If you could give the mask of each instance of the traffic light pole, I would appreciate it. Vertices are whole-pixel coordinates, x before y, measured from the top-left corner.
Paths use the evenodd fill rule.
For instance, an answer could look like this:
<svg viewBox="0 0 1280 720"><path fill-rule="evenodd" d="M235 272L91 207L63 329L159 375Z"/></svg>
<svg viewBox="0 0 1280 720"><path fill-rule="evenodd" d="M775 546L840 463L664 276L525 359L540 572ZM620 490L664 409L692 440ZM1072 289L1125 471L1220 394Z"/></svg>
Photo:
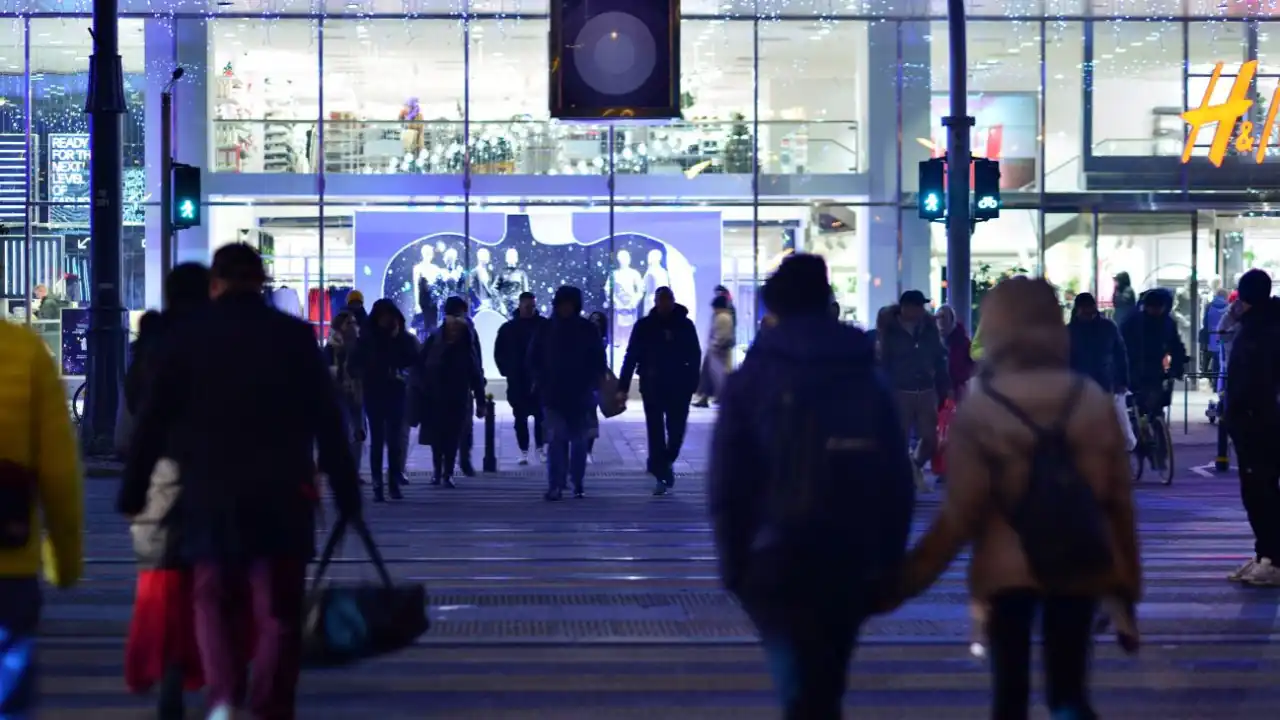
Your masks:
<svg viewBox="0 0 1280 720"><path fill-rule="evenodd" d="M89 273L90 299L84 422L81 427L82 441L87 455L105 455L114 452L114 435L120 384L123 375L126 332L121 296L123 183L122 178L122 119L126 109L118 30L119 0L94 0L92 25L93 51L89 64L90 72L86 109L90 122L90 254L92 265Z"/></svg>
<svg viewBox="0 0 1280 720"><path fill-rule="evenodd" d="M964 0L948 0L949 41L950 45L950 115L942 120L948 132L947 173L947 270L949 297L958 321L972 333L977 329L971 326L971 241L972 225L969 188L970 174L970 137L975 118L967 115L967 56Z"/></svg>
<svg viewBox="0 0 1280 720"><path fill-rule="evenodd" d="M172 147L172 82L170 82L161 94L161 114L162 122L160 131L161 159L160 207L161 223L160 241L161 269L162 278L167 276L174 266L174 232L172 218L173 193L172 184L172 166L173 162Z"/></svg>

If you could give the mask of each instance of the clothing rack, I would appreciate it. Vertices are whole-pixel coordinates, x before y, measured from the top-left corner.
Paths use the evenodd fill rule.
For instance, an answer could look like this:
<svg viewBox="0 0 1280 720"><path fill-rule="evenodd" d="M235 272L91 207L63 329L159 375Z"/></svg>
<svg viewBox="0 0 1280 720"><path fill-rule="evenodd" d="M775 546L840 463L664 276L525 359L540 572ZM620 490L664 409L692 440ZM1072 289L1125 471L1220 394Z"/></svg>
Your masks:
<svg viewBox="0 0 1280 720"><path fill-rule="evenodd" d="M350 273L320 274L320 258L311 256L273 256L264 255L263 259L275 270L268 283L266 297L277 308L305 320L314 327L317 337L322 340L327 337L330 321L345 304L347 296L354 287L354 275Z"/></svg>

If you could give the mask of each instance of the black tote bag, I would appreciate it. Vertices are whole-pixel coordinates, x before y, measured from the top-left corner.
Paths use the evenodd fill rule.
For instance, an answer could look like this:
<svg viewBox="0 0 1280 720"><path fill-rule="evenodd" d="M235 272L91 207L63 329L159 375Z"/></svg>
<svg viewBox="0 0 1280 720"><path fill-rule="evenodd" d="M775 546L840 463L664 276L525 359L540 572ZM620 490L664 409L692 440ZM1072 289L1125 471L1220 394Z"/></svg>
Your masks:
<svg viewBox="0 0 1280 720"><path fill-rule="evenodd" d="M334 527L324 548L307 598L303 637L303 664L307 667L336 667L395 652L411 645L430 628L427 610L428 596L423 584L394 584L364 520L340 518ZM325 574L348 527L356 532L378 574L379 581L370 583L334 584L325 582Z"/></svg>

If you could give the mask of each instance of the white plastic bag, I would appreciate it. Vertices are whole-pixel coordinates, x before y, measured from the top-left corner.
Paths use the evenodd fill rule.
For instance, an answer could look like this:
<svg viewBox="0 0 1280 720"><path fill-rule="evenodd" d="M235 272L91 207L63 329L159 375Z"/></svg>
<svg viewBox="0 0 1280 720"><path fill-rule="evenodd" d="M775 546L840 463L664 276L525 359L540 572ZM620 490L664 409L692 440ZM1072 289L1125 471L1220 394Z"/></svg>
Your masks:
<svg viewBox="0 0 1280 720"><path fill-rule="evenodd" d="M1128 403L1127 399L1130 395L1126 394L1119 394L1114 396L1114 403L1120 425L1125 438L1125 443L1126 451L1131 451L1137 446L1137 441L1127 407Z"/></svg>

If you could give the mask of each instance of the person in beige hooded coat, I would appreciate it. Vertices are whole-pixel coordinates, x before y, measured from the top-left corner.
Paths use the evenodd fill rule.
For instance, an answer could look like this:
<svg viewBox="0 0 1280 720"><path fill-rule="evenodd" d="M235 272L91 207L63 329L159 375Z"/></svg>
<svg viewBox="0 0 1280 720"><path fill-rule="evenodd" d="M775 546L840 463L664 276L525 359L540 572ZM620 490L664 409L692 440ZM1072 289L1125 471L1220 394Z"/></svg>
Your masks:
<svg viewBox="0 0 1280 720"><path fill-rule="evenodd" d="M1089 705L1087 678L1093 631L1099 604L1106 601L1117 631L1131 648L1137 644L1132 611L1140 596L1141 578L1130 477L1124 442L1111 396L1093 383L1078 384L1078 377L1068 369L1068 337L1053 288L1044 280L1021 277L1004 281L990 292L983 302L984 374L952 420L947 451L948 491L942 510L906 561L899 597L912 598L932 585L966 545L973 544L968 583L975 603L985 610L993 670L995 718L1026 718L1029 699L1030 640L1034 618L1041 607L1050 711L1075 711L1082 720L1095 717ZM1113 562L1109 571L1081 579L1073 586L1048 594L1034 576L1019 537L994 498L1017 498L1025 490L1036 441L1035 433L990 395L989 387L1003 394L1042 429L1065 421L1064 430L1081 478L1092 487L1110 532ZM1066 407L1075 392L1075 407Z"/></svg>

